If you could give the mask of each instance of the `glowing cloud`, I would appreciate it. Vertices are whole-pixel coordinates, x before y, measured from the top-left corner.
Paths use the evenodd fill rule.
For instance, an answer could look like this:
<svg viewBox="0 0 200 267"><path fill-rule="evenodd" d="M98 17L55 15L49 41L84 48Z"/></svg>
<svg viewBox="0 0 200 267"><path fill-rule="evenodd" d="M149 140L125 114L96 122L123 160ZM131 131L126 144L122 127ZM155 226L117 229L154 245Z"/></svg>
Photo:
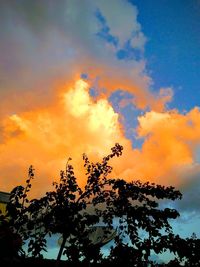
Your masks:
<svg viewBox="0 0 200 267"><path fill-rule="evenodd" d="M47 190L53 180L57 179L59 170L64 168L68 157L72 157L77 176L81 184L85 183L81 161L82 153L87 153L91 160L98 160L109 153L111 147L117 142L124 146L123 156L112 161L114 169L113 175L122 177L130 180L137 179L154 181L158 183L182 185L185 181L184 174L185 170L197 168L200 140L200 111L196 107L186 114L180 114L177 110L167 111L166 104L173 99L173 92L171 88L162 88L157 91L153 90L153 82L146 69L146 61L143 55L146 38L137 19L138 9L129 1L116 0L86 1L69 0L61 1L57 4L53 1L31 1L31 9L26 0L18 1L0 1L0 57L0 82L0 190L9 190L14 186L22 183L29 165L33 164L36 169L36 179L34 183L35 195ZM108 100L110 95L120 89L128 93L133 97L127 100L121 99L121 106L132 103L138 109L144 111L143 115L138 117L138 127L134 130L137 134L137 138L144 140L140 149L126 137L118 115ZM119 60L119 52L124 50L128 42L133 55L130 59L123 58ZM98 93L98 97L94 101L89 92L92 86ZM83 73L88 74L87 82L79 79ZM133 53L137 52L138 57Z"/></svg>
<svg viewBox="0 0 200 267"><path fill-rule="evenodd" d="M85 182L81 160L81 156L85 151L92 160L98 160L109 152L109 150L117 141L124 146L124 153L122 157L111 162L114 168L113 175L123 177L129 180L138 179L154 181L158 183L171 184L182 184L180 174L180 170L190 166L195 162L195 145L200 142L200 111L196 108L185 115L178 114L177 111L162 113L151 111L138 118L139 126L137 130L138 134L138 138L144 138L145 140L141 149L133 148L130 141L124 136L122 127L119 122L119 116L106 99L93 100L89 93L89 84L82 80L78 80L73 87L66 88L61 98L57 98L57 103L44 109L37 109L24 113L12 115L5 119L2 125L2 131L3 141L0 146L0 158L1 174L0 187L4 190L9 190L16 185L22 183L27 169L30 164L33 164L36 169L35 194L39 194L49 188L53 180L57 179L59 170L64 168L67 157L72 157L79 183L83 185Z"/></svg>
<svg viewBox="0 0 200 267"><path fill-rule="evenodd" d="M81 156L85 151L95 160L109 152L109 150L114 144L120 140L122 144L126 141L122 134L118 120L118 115L109 104L107 100L101 99L95 102L90 98L88 84L82 80L78 80L73 88L69 88L62 96L61 100L57 99L60 104L51 106L45 109L40 110L36 109L25 113L12 115L6 119L2 125L4 139L0 146L0 164L2 167L0 185L3 190L7 190L21 182L29 165L33 164L37 170L38 178L37 182L39 191L44 189L41 185L49 187L54 178L58 176L59 169L64 168L68 156L72 157L75 166L78 170L78 174L82 176L82 171ZM84 183L84 178L79 182ZM17 172L12 171L16 168Z"/></svg>

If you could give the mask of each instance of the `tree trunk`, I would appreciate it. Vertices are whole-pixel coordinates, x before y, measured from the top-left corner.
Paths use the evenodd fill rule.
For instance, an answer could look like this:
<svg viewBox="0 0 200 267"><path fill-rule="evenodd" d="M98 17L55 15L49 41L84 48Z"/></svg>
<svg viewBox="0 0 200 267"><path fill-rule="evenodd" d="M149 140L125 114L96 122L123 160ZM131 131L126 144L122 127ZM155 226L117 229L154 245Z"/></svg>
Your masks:
<svg viewBox="0 0 200 267"><path fill-rule="evenodd" d="M62 256L65 245L67 238L67 236L65 235L63 235L63 240L58 254L56 262L56 267L58 267L61 260L61 256Z"/></svg>

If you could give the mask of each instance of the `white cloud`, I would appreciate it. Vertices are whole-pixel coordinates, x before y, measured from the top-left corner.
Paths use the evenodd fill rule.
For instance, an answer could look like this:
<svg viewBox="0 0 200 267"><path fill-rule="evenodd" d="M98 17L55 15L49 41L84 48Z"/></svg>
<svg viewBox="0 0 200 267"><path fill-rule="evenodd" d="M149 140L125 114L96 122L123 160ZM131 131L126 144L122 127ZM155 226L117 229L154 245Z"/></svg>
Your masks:
<svg viewBox="0 0 200 267"><path fill-rule="evenodd" d="M143 33L142 32L139 32L131 39L131 43L132 47L137 49L144 50L145 42L146 44L147 39Z"/></svg>
<svg viewBox="0 0 200 267"><path fill-rule="evenodd" d="M136 7L129 2L128 1L120 0L108 0L110 1L105 0L101 0L99 1L95 1L96 4L102 13L105 17L108 25L110 27L110 31L112 35L118 37L119 39L120 45L123 46L126 41L130 39L133 33L139 33L141 28L141 27L137 20L137 16L138 12Z"/></svg>

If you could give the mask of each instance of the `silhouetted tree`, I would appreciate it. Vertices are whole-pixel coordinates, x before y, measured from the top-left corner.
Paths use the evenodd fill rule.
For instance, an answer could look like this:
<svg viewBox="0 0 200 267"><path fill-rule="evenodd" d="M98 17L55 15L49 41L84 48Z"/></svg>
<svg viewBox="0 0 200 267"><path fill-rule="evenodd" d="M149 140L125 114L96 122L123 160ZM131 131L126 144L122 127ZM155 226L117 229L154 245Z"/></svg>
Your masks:
<svg viewBox="0 0 200 267"><path fill-rule="evenodd" d="M200 266L200 238L199 240L193 232L193 235L189 238L184 239L177 235L173 238L172 250L176 257L176 261L180 264L180 266L188 266L186 267Z"/></svg>
<svg viewBox="0 0 200 267"><path fill-rule="evenodd" d="M117 143L111 150L110 154L103 158L101 162L92 163L84 153L83 158L87 180L84 188L80 187L75 176L74 171L69 159L66 165L66 169L60 173L60 181L53 184L54 188L52 191L46 193L42 198L29 201L27 198L27 192L31 186L31 180L33 177L33 167L30 168L26 187L18 187L14 189L11 195L11 200L8 206L8 214L11 218L9 226L21 235L23 239L31 238L29 245L29 250L34 257L40 257L42 249L46 249L46 234L61 233L63 238L58 257L58 263L63 253L66 254L69 261L77 262L85 260L93 263L102 261L102 256L100 252L100 246L94 246L88 236L93 226L100 223L105 225L108 230L113 228L115 223L117 226L117 235L115 239L115 244L112 248L108 260L119 264L122 253L127 266L146 266L152 263L149 256L153 253L159 254L168 249L177 255L178 259L182 259L181 253L178 247L178 237L174 235L169 220L178 218L179 214L175 209L167 208L162 209L159 205L160 201L164 199L171 200L181 199L181 193L170 186L167 187L147 182L143 183L139 181L128 182L122 179L116 178L110 178L111 174L112 168L109 164L110 159L116 156L121 156L123 148ZM185 241L195 253L199 245L195 240L187 240ZM190 254L188 261L195 258ZM187 251L183 254L187 255ZM66 248L66 241L68 245Z"/></svg>
<svg viewBox="0 0 200 267"><path fill-rule="evenodd" d="M164 232L168 234L173 231L169 223L169 219L175 219L179 215L177 211L173 209L167 208L163 210L159 208L159 199L169 199L173 200L181 198L181 194L172 187L166 187L148 183L141 183L140 181L128 182L122 179L111 179L107 177L112 172L112 167L108 164L110 159L114 157L122 155L122 146L117 144L112 149L112 153L96 164L90 162L86 155L83 156L87 179L86 185L84 189L80 188L74 175L73 167L68 162L65 171L61 171L60 182L54 184L55 190L47 194L49 201L51 202L50 209L47 215L51 220L49 231L62 233L63 239L58 259L62 256L66 240L78 249L80 253L79 258L84 258L92 260L93 253L88 258L88 248L92 249L92 245L87 238L88 232L91 227L96 224L102 222L108 227L112 228L114 220L118 217L118 234L120 240L129 239L128 246L130 251L135 251L141 262L148 262L151 253L154 249L155 245L162 236ZM144 238L139 237L141 229L144 233ZM116 239L116 245L118 245L118 239ZM71 251L68 248L67 252Z"/></svg>

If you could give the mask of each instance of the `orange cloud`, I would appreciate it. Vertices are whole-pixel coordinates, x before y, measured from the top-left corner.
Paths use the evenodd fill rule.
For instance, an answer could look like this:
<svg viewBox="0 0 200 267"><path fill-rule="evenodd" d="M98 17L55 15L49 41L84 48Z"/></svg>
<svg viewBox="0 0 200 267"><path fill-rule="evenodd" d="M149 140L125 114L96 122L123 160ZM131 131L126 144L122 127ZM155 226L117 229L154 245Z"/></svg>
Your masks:
<svg viewBox="0 0 200 267"><path fill-rule="evenodd" d="M82 165L81 158L83 153L87 152L94 160L106 154L113 145L120 140L124 143L126 141L123 136L122 131L118 122L118 115L109 104L107 100L101 99L95 102L90 98L88 90L88 84L81 80L76 82L73 88L69 88L62 96L62 98L57 100L59 104L50 106L45 109L34 110L24 113L9 116L2 124L3 134L3 141L0 146L0 158L1 174L0 187L4 190L9 190L14 186L23 182L26 171L29 165L33 164L36 169L36 184L38 193L49 187L52 181L58 178L59 170L65 167L65 164L68 157L72 157L74 166L76 167L77 175L82 175ZM83 184L85 179L81 178L78 181Z"/></svg>
<svg viewBox="0 0 200 267"><path fill-rule="evenodd" d="M184 173L186 168L191 167L196 161L195 155L196 157L197 148L200 143L200 112L198 108L195 108L184 115L179 113L175 110L170 112L160 113L152 111L145 114L145 115L138 118L139 122L139 126L137 130L139 137L144 138L144 143L140 152L140 159L144 166L142 173L152 177L161 178L161 182L166 183L178 184L182 183L180 175L180 169ZM177 177L176 173L179 173L179 177Z"/></svg>
<svg viewBox="0 0 200 267"><path fill-rule="evenodd" d="M200 141L200 113L199 109L195 108L185 115L180 114L176 111L166 112L161 112L151 111L138 118L139 125L137 129L138 138L144 138L144 142L141 149L132 147L131 141L126 138L119 120L119 115L115 112L110 104L105 98L101 98L95 101L90 97L89 90L89 84L79 79L73 86L69 85L63 93L58 93L56 103L52 104L45 108L35 109L23 113L15 114L5 118L1 123L2 133L0 148L0 166L1 172L0 186L1 190L10 190L15 186L24 182L27 170L31 163L36 169L36 178L33 184L34 188L34 193L38 195L50 188L52 182L58 178L59 174L59 170L64 168L68 157L72 157L75 170L81 186L85 183L82 160L82 155L85 151L92 160L98 160L109 153L111 147L117 142L124 146L124 151L123 156L112 160L112 164L114 168L113 175L130 180L138 179L154 181L161 184L170 184L179 185L184 182L181 179L181 172L195 163L196 148Z"/></svg>
<svg viewBox="0 0 200 267"><path fill-rule="evenodd" d="M58 5L53 2L49 4L37 1L31 10L25 3L10 3L10 1L1 1L0 16L1 27L0 32L1 39L0 46L1 55L0 70L1 75L0 92L0 190L10 190L13 186L23 183L29 165L33 164L36 169L36 178L34 182L35 194L39 194L47 190L59 174L59 170L64 168L68 157L72 157L76 172L81 184L85 182L81 158L84 151L93 160L97 160L110 152L110 148L117 142L124 146L123 156L112 161L114 169L113 174L130 180L137 179L154 181L159 183L180 185L183 181L181 174L199 164L197 158L200 139L199 127L200 121L199 109L195 108L185 115L181 114L176 111L166 112L166 105L173 98L173 92L171 88L162 88L156 93L151 90L153 82L146 69L146 63L143 53L146 40L140 24L137 20L138 13L137 8L127 1L117 1L90 1L89 6L87 1L80 1L78 5L73 1L63 1ZM138 118L139 126L134 130L139 138L143 138L144 142L140 150L125 137L124 131L119 119L120 114L116 113L107 99L114 92L119 89L128 92L134 97L130 99L122 99L121 106L132 103L139 109L144 110L148 108L149 112ZM119 41L117 46L105 40L99 36L103 26L95 14L97 9L105 19L111 35ZM118 60L117 55L127 41L132 45L132 49L141 52L141 58L134 57L130 60ZM98 99L94 101L90 96L89 91L90 84L78 79L82 73L88 73L92 87L96 83L101 93ZM38 10L41 16L38 22Z"/></svg>
<svg viewBox="0 0 200 267"><path fill-rule="evenodd" d="M150 88L152 81L150 77L145 74L145 61L137 62L134 66L132 63L124 62L120 62L120 63L116 60L112 60L110 65L106 64L101 64L101 61L95 64L92 62L86 62L90 66L97 65L98 67L89 68L85 67L88 72L92 78L99 77L98 84L99 88L106 88L107 92L107 96L119 89L129 93L133 96L132 103L138 108L142 110L148 107L149 108L157 111L161 111L165 110L166 104L172 100L173 96L173 92L171 88L161 88L158 93L153 93ZM127 102L130 103L130 100Z"/></svg>

